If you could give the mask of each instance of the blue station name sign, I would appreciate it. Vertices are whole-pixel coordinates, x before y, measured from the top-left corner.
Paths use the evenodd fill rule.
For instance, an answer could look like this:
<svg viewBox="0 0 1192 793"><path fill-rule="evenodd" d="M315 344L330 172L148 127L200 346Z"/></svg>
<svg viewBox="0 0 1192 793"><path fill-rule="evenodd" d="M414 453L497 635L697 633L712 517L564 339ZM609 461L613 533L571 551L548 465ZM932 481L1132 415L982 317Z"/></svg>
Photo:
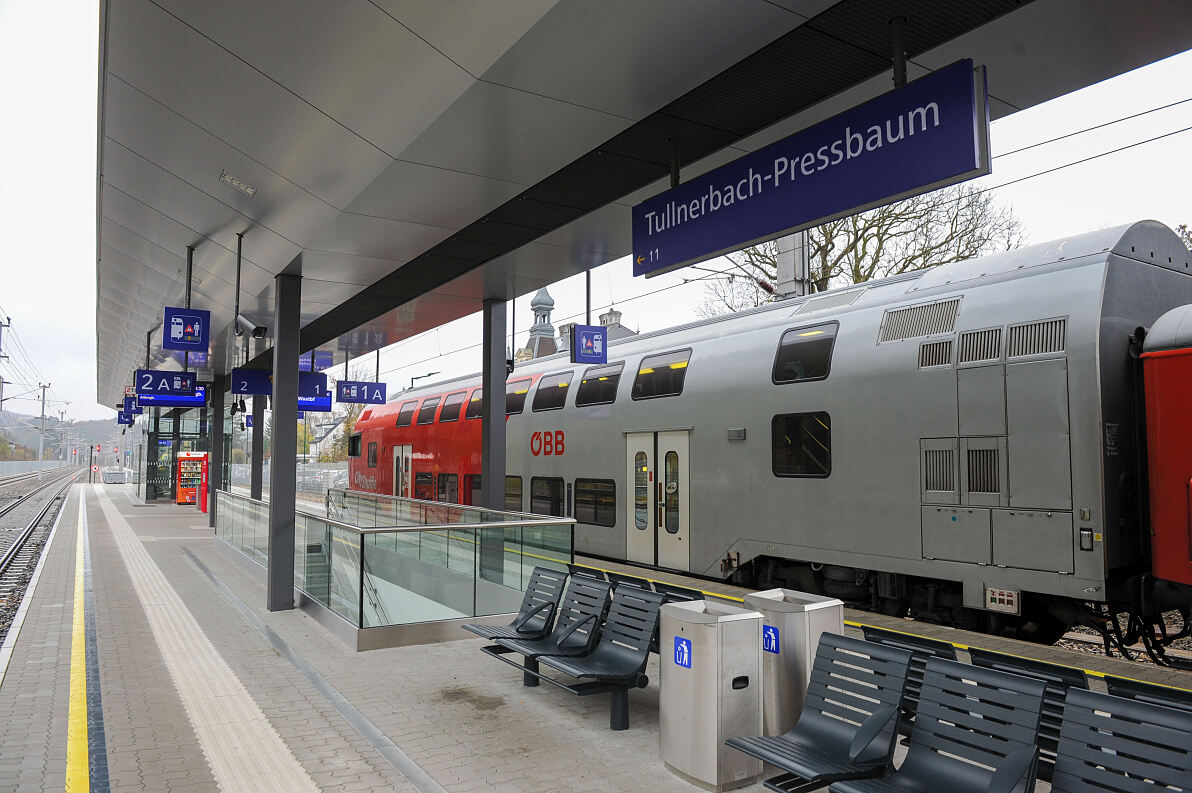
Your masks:
<svg viewBox="0 0 1192 793"><path fill-rule="evenodd" d="M966 58L644 201L632 209L633 275L652 276L851 214L989 173L988 112L984 71Z"/></svg>
<svg viewBox="0 0 1192 793"><path fill-rule="evenodd" d="M336 402L343 403L386 404L387 383L352 381L339 381L336 386Z"/></svg>

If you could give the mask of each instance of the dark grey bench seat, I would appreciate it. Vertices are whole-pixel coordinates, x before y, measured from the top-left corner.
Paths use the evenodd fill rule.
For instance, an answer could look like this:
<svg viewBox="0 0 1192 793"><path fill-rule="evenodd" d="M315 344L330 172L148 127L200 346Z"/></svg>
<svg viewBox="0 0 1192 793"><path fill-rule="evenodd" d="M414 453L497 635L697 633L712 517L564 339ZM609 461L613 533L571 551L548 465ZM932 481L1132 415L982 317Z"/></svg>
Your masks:
<svg viewBox="0 0 1192 793"><path fill-rule="evenodd" d="M795 727L780 737L740 737L727 740L726 744L787 772L766 781L766 788L787 793L817 789L832 781L883 774L892 759L897 731L899 708L907 681L911 652L830 633L823 633L818 644L802 713Z"/></svg>
<svg viewBox="0 0 1192 793"><path fill-rule="evenodd" d="M521 638L536 639L547 635L553 626L556 611L568 573L540 566L534 568L527 586L517 616L507 625L463 624L464 629L489 640L501 638Z"/></svg>

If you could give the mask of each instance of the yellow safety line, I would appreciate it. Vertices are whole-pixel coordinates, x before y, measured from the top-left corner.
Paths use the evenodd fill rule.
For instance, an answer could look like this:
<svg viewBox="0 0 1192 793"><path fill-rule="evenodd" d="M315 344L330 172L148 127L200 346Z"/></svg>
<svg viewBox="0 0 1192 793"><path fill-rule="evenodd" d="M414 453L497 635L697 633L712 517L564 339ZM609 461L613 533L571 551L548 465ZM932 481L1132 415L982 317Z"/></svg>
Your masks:
<svg viewBox="0 0 1192 793"><path fill-rule="evenodd" d="M85 584L84 555L84 488L79 488L80 497L77 530L70 673L69 684L66 775L65 793L89 793L89 766L86 683L86 657L84 611Z"/></svg>

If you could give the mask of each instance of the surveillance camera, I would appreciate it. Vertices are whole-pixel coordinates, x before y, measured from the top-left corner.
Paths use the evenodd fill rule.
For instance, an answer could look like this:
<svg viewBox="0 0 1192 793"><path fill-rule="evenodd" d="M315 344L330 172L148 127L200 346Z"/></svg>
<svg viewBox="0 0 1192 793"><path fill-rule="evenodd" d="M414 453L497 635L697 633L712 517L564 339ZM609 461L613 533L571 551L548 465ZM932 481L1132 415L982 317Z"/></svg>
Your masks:
<svg viewBox="0 0 1192 793"><path fill-rule="evenodd" d="M264 338L268 332L266 326L258 326L242 314L236 316L236 323L237 327L236 332L237 337L245 332L251 333L252 337L257 339Z"/></svg>

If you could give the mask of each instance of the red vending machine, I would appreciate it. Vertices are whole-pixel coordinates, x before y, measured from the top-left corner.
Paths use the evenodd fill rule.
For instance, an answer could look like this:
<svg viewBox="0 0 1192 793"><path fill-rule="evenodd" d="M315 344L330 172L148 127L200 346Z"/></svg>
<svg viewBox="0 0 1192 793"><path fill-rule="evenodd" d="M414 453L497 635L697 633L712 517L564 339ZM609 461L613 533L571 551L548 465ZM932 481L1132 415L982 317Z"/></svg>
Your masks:
<svg viewBox="0 0 1192 793"><path fill-rule="evenodd" d="M191 504L204 503L203 498L207 479L208 459L208 452L180 452L177 459L176 484L176 504Z"/></svg>

